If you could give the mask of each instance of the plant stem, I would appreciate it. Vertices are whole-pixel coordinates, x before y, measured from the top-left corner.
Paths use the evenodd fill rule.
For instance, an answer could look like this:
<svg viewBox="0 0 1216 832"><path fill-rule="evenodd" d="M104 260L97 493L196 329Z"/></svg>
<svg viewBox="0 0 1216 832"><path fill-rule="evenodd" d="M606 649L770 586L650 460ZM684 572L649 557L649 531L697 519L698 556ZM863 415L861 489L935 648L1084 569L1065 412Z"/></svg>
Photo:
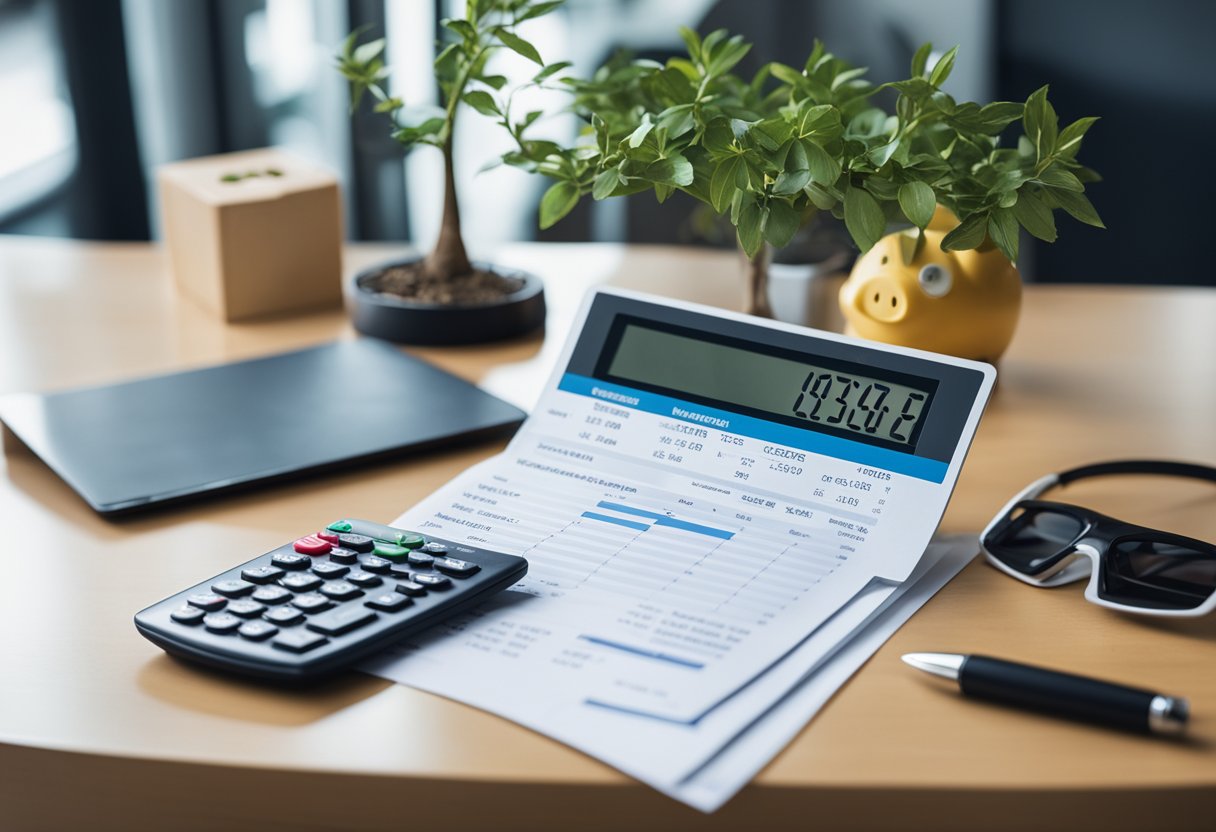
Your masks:
<svg viewBox="0 0 1216 832"><path fill-rule="evenodd" d="M424 272L435 280L449 280L457 276L470 273L473 269L466 252L462 237L454 173L452 139L450 132L442 149L444 162L444 204L440 231L434 247L424 260Z"/></svg>
<svg viewBox="0 0 1216 832"><path fill-rule="evenodd" d="M771 247L766 243L762 243L756 254L748 260L748 270L744 301L744 312L760 317L770 318L774 317L768 295L769 273L769 267L771 260Z"/></svg>

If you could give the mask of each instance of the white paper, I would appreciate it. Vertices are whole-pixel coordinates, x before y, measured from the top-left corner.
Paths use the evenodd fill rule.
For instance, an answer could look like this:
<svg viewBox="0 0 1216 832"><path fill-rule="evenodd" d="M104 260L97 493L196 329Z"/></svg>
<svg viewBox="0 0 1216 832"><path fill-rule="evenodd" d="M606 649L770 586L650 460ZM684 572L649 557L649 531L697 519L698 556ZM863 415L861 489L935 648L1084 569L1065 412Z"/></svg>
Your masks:
<svg viewBox="0 0 1216 832"><path fill-rule="evenodd" d="M394 522L441 539L525 556L530 564L528 577L468 615L447 622L363 665L367 671L484 708L591 754L677 798L706 809L719 805L773 754L795 719L805 720L886 636L932 593L921 579L944 550L925 548L946 504L992 381L991 368L972 367L979 386L974 400L953 399L959 440L948 461L887 450L806 429L609 383L593 376L589 356L608 354L609 309L646 316L656 305L627 293L591 295L536 409L503 453L466 471ZM813 348L846 339L672 302L661 305L710 332L730 319L764 341L766 329L786 330ZM897 348L847 344L838 347L856 363ZM965 362L921 354L922 365ZM902 600L915 581L922 586L918 602ZM792 688L812 690L781 705Z"/></svg>

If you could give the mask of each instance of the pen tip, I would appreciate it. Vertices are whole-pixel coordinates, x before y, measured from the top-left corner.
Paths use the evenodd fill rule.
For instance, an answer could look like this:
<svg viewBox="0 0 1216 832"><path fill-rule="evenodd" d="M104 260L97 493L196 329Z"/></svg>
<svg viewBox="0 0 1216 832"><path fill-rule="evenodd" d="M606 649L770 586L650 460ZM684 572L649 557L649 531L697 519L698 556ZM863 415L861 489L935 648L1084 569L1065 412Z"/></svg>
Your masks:
<svg viewBox="0 0 1216 832"><path fill-rule="evenodd" d="M908 665L922 671L945 678L957 680L965 655L941 653L925 653L906 653L900 658Z"/></svg>

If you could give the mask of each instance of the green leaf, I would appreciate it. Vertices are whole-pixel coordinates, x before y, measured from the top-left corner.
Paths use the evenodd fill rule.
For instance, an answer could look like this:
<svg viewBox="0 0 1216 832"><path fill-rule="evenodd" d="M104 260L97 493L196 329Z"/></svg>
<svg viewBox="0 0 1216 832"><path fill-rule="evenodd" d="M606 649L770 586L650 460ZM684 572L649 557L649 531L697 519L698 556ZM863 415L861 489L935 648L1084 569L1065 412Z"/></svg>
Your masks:
<svg viewBox="0 0 1216 832"><path fill-rule="evenodd" d="M768 204L768 216L764 228L764 238L776 248L781 248L787 245L797 231L801 224L801 213L790 204L782 200L771 200Z"/></svg>
<svg viewBox="0 0 1216 832"><path fill-rule="evenodd" d="M885 233L886 221L883 212L877 201L867 192L859 188L850 188L845 192L844 207L846 228L862 252L868 251Z"/></svg>
<svg viewBox="0 0 1216 832"><path fill-rule="evenodd" d="M693 129L695 123L692 104L679 104L668 108L659 114L656 126L666 129L668 139L673 139L683 135Z"/></svg>
<svg viewBox="0 0 1216 832"><path fill-rule="evenodd" d="M802 169L803 170L785 171L778 175L772 190L772 194L782 196L796 194L808 185L811 180L810 170Z"/></svg>
<svg viewBox="0 0 1216 832"><path fill-rule="evenodd" d="M594 181L592 191L593 199L598 201L607 198L613 194L620 182L620 176L617 168L609 168L597 175Z"/></svg>
<svg viewBox="0 0 1216 832"><path fill-rule="evenodd" d="M560 61L546 66L532 78L533 83L539 84L561 71L573 65L568 61Z"/></svg>
<svg viewBox="0 0 1216 832"><path fill-rule="evenodd" d="M462 101L472 107L483 115L490 116L501 116L502 114L497 104L489 93L479 90L473 90L465 93L462 97Z"/></svg>
<svg viewBox="0 0 1216 832"><path fill-rule="evenodd" d="M555 184L548 189L543 196L540 205L539 227L543 230L549 228L566 215L575 207L579 198L578 188L571 182L563 181Z"/></svg>
<svg viewBox="0 0 1216 832"><path fill-rule="evenodd" d="M539 53L532 44L509 31L500 28L496 33L500 41L511 50L517 53L539 65L544 66L544 64Z"/></svg>
<svg viewBox="0 0 1216 832"><path fill-rule="evenodd" d="M773 62L768 65L773 76L783 83L795 88L799 88L806 82L806 78L803 73L789 66L775 62Z"/></svg>
<svg viewBox="0 0 1216 832"><path fill-rule="evenodd" d="M1041 162L1055 152L1057 139L1058 121L1054 110L1047 99L1048 86L1043 86L1034 92L1026 101L1023 118L1026 134L1035 150L1036 160Z"/></svg>
<svg viewBox="0 0 1216 832"><path fill-rule="evenodd" d="M751 133L762 146L769 150L775 150L782 146L790 137L793 127L781 118L772 118L758 122L751 126Z"/></svg>
<svg viewBox="0 0 1216 832"><path fill-rule="evenodd" d="M740 207L737 220L737 234L741 246L748 259L756 255L762 242L762 224L765 218L763 210L754 199L747 199Z"/></svg>
<svg viewBox="0 0 1216 832"><path fill-rule="evenodd" d="M1082 193L1066 190L1054 190L1052 194L1053 199L1068 213L1076 219L1086 224L1099 228L1105 228L1104 224L1091 203Z"/></svg>
<svg viewBox="0 0 1216 832"><path fill-rule="evenodd" d="M1056 152L1067 158L1073 158L1080 148L1082 138L1088 130L1098 119L1097 117L1085 117L1075 121L1062 130L1059 135Z"/></svg>
<svg viewBox="0 0 1216 832"><path fill-rule="evenodd" d="M500 90L508 83L508 79L504 76L500 75L481 75L476 79L496 90Z"/></svg>
<svg viewBox="0 0 1216 832"><path fill-rule="evenodd" d="M1013 208L1014 215L1020 224L1033 236L1046 242L1054 242L1057 237L1057 233L1052 210L1032 191L1024 188L1018 191L1018 199Z"/></svg>
<svg viewBox="0 0 1216 832"><path fill-rule="evenodd" d="M725 44L720 51L717 51L707 65L707 74L711 77L718 77L728 72L750 51L752 44L744 42L741 36L736 35Z"/></svg>
<svg viewBox="0 0 1216 832"><path fill-rule="evenodd" d="M352 54L352 58L355 63L366 65L370 63L384 52L386 42L384 38L380 38L361 45L355 48Z"/></svg>
<svg viewBox="0 0 1216 832"><path fill-rule="evenodd" d="M924 42L917 50L913 57L911 64L911 76L918 79L924 75L928 58L932 50L932 42Z"/></svg>
<svg viewBox="0 0 1216 832"><path fill-rule="evenodd" d="M900 207L904 214L913 224L922 229L926 227L932 219L936 206L936 198L932 187L922 181L913 181L901 185L898 192L898 200Z"/></svg>
<svg viewBox="0 0 1216 832"><path fill-rule="evenodd" d="M937 61L929 75L928 81L935 87L939 87L947 80L954 66L956 56L958 49L957 45L948 51Z"/></svg>
<svg viewBox="0 0 1216 832"><path fill-rule="evenodd" d="M738 156L733 156L718 165L711 179L710 188L711 203L715 211L722 213L729 205L736 190L736 176L741 160Z"/></svg>
<svg viewBox="0 0 1216 832"><path fill-rule="evenodd" d="M811 180L819 185L832 186L840 176L841 170L839 162L814 141L806 140L801 143L807 157Z"/></svg>
<svg viewBox="0 0 1216 832"><path fill-rule="evenodd" d="M634 131L628 136L628 146L635 149L641 145L655 125L651 122L649 113L646 113L643 117L642 121Z"/></svg>
<svg viewBox="0 0 1216 832"><path fill-rule="evenodd" d="M883 167L899 149L901 143L897 138L876 147L872 148L867 154L867 159L877 168Z"/></svg>
<svg viewBox="0 0 1216 832"><path fill-rule="evenodd" d="M393 97L377 103L374 108L374 112L379 113L391 112L400 109L404 106L404 102L399 98Z"/></svg>
<svg viewBox="0 0 1216 832"><path fill-rule="evenodd" d="M1074 174L1058 164L1053 164L1037 177L1038 181L1054 189L1060 189L1079 193L1084 190L1084 186Z"/></svg>
<svg viewBox="0 0 1216 832"><path fill-rule="evenodd" d="M689 55L696 61L700 61L702 49L701 46L701 39L695 31L685 26L679 26L679 33L686 46Z"/></svg>
<svg viewBox="0 0 1216 832"><path fill-rule="evenodd" d="M926 237L923 229L918 229L914 235L910 230L900 234L899 239L903 263L910 267L925 247Z"/></svg>
<svg viewBox="0 0 1216 832"><path fill-rule="evenodd" d="M837 201L835 197L818 184L811 182L804 190L808 198L815 207L821 210L828 211L836 207Z"/></svg>
<svg viewBox="0 0 1216 832"><path fill-rule="evenodd" d="M644 172L645 178L657 183L678 186L686 186L692 183L694 175L693 165L684 157L678 154L659 160L648 165Z"/></svg>
<svg viewBox="0 0 1216 832"><path fill-rule="evenodd" d="M1007 208L999 208L990 212L987 228L989 236L996 245L1011 263L1016 263L1018 254L1018 223L1013 211Z"/></svg>
<svg viewBox="0 0 1216 832"><path fill-rule="evenodd" d="M850 81L862 76L868 71L868 67L858 67L842 71L834 77L830 85L830 90L835 91Z"/></svg>
<svg viewBox="0 0 1216 832"><path fill-rule="evenodd" d="M477 37L477 32L475 28L468 20L462 19L446 19L441 21L441 25L460 36L462 39L471 43L476 41Z"/></svg>
<svg viewBox="0 0 1216 832"><path fill-rule="evenodd" d="M706 127L702 140L702 144L710 153L719 155L730 151L735 141L735 136L727 119L720 117L712 120Z"/></svg>
<svg viewBox="0 0 1216 832"><path fill-rule="evenodd" d="M983 243L987 233L988 217L986 212L978 212L967 217L955 228L945 235L941 243L941 248L945 251L974 249Z"/></svg>
<svg viewBox="0 0 1216 832"><path fill-rule="evenodd" d="M548 0L548 2L542 2L529 6L525 6L523 10L515 20L519 23L545 15L564 4L564 0Z"/></svg>

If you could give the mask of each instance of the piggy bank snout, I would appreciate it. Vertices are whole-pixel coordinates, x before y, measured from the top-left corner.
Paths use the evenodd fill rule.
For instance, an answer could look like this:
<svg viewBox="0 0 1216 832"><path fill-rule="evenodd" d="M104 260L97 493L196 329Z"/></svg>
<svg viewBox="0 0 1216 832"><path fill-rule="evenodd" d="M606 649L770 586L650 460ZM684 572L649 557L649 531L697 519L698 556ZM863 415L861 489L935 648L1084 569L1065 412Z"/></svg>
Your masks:
<svg viewBox="0 0 1216 832"><path fill-rule="evenodd" d="M908 297L903 287L896 281L889 278L879 277L865 282L858 292L855 303L860 313L874 320L886 323L893 323L902 320L908 313Z"/></svg>

